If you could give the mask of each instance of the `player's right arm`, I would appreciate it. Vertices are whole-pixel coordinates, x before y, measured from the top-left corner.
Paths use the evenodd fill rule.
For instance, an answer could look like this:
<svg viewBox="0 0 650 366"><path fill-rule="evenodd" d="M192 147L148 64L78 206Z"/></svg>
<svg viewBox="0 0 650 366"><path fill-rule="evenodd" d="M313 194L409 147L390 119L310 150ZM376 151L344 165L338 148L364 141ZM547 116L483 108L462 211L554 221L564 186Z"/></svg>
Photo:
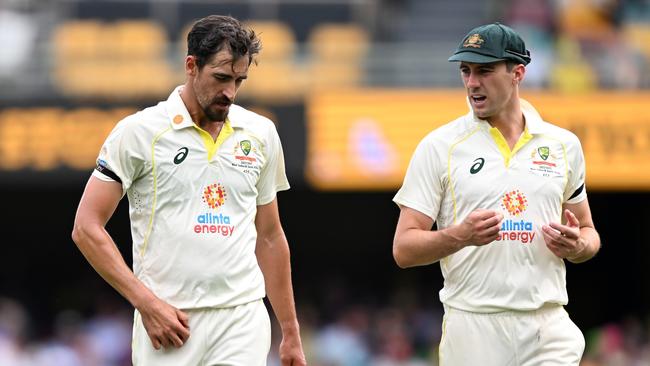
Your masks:
<svg viewBox="0 0 650 366"><path fill-rule="evenodd" d="M101 276L139 311L144 325L155 348L175 346L180 348L189 337L188 315L157 298L142 282L137 279L125 261L111 237L105 229L105 225L113 214L122 196L122 187L120 183L113 181L103 181L91 175L79 204L75 219L72 238L86 259Z"/></svg>
<svg viewBox="0 0 650 366"><path fill-rule="evenodd" d="M393 244L393 256L399 267L404 268L431 264L470 245L478 246L487 244L497 239L503 215L493 210L476 209L472 212L460 223L441 230L430 231L434 222L432 218L414 209L400 205L401 209Z"/></svg>

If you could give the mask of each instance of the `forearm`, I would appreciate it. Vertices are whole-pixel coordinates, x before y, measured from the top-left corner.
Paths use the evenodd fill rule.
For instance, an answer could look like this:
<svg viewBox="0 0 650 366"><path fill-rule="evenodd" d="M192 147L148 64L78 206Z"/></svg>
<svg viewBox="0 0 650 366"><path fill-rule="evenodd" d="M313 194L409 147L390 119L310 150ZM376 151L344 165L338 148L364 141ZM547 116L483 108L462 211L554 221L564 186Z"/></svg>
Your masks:
<svg viewBox="0 0 650 366"><path fill-rule="evenodd" d="M265 281L267 295L276 316L284 334L290 333L294 333L298 334L299 329L295 307L294 297L291 278L290 255L289 247L283 232L280 232L269 238L258 238L256 253L260 267L263 273Z"/></svg>
<svg viewBox="0 0 650 366"><path fill-rule="evenodd" d="M138 280L125 262L117 247L102 225L82 224L76 224L73 233L73 240L84 256L101 277L130 302L135 308L139 308L150 301L155 296L142 282Z"/></svg>
<svg viewBox="0 0 650 366"><path fill-rule="evenodd" d="M395 236L393 248L393 255L398 265L403 268L426 265L436 262L443 258L456 252L466 246L453 233L453 227L434 231L412 228L404 231Z"/></svg>
<svg viewBox="0 0 650 366"><path fill-rule="evenodd" d="M580 227L580 236L578 240L583 241L584 243L582 250L572 257L566 259L573 263L580 263L585 262L592 258L596 255L600 248L600 238L598 232L592 227L590 226Z"/></svg>

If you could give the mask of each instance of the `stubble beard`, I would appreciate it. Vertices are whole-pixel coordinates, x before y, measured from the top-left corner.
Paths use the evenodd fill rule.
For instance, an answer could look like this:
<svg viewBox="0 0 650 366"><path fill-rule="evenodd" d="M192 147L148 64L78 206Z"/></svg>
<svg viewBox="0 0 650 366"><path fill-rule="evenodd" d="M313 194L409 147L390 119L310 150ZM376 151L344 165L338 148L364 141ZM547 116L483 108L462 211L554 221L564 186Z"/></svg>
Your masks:
<svg viewBox="0 0 650 366"><path fill-rule="evenodd" d="M204 114L212 121L225 121L228 115L229 109L229 108L224 111L225 110L214 110L210 109L210 106L203 108Z"/></svg>

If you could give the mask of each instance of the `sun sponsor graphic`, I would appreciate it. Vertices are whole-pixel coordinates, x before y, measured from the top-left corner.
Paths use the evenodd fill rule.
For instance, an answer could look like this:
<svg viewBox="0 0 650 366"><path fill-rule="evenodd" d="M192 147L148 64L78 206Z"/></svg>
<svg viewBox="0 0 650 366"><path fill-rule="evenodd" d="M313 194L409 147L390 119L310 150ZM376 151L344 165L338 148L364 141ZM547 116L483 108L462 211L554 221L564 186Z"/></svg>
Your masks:
<svg viewBox="0 0 650 366"><path fill-rule="evenodd" d="M518 219L526 210L528 207L528 201L525 195L520 190L513 190L504 194L501 200L501 205L511 217L503 220L501 226L499 237L495 240L500 241L504 240L517 241L526 244L531 243L536 234L534 230L534 226L532 221L527 221L523 219Z"/></svg>
<svg viewBox="0 0 650 366"><path fill-rule="evenodd" d="M199 214L196 218L196 223L194 226L194 232L198 234L216 234L224 236L231 236L236 225L231 225L231 221L230 216L214 212L225 204L227 199L227 195L226 188L219 183L213 183L203 188L202 193L202 199L209 209L214 210Z"/></svg>

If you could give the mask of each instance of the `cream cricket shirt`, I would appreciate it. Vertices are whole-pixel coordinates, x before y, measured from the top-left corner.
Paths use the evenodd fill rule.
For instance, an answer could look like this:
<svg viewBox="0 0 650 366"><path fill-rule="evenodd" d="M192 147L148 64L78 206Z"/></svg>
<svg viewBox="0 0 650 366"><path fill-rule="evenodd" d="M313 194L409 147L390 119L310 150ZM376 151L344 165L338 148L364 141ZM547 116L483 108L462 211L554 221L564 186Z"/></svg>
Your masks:
<svg viewBox="0 0 650 366"><path fill-rule="evenodd" d="M521 101L526 123L525 131L511 152L503 136L486 121L475 118L472 112L431 132L418 145L407 170L403 185L394 198L397 204L415 209L431 217L440 229L459 223L476 208L499 210L504 214L500 239L485 246L469 246L441 260L441 269L444 279L444 286L440 293L440 300L446 305L467 311L488 313L509 310L531 310L540 308L544 303L566 304L568 300L566 289L564 261L548 250L545 244L541 227L553 221L560 223L563 203L577 203L587 198L584 186L585 164L580 142L573 133L543 121L531 105Z"/></svg>
<svg viewBox="0 0 650 366"><path fill-rule="evenodd" d="M133 244L133 269L136 276L158 296L177 308L230 307L265 297L264 279L255 257L256 231L254 223L257 205L272 203L277 191L288 189L280 140L273 122L233 104L216 143L207 132L200 129L193 122L180 96L178 87L167 100L128 117L118 123L103 145L98 160L98 169L92 174L101 179L121 181L123 190L128 196Z"/></svg>

